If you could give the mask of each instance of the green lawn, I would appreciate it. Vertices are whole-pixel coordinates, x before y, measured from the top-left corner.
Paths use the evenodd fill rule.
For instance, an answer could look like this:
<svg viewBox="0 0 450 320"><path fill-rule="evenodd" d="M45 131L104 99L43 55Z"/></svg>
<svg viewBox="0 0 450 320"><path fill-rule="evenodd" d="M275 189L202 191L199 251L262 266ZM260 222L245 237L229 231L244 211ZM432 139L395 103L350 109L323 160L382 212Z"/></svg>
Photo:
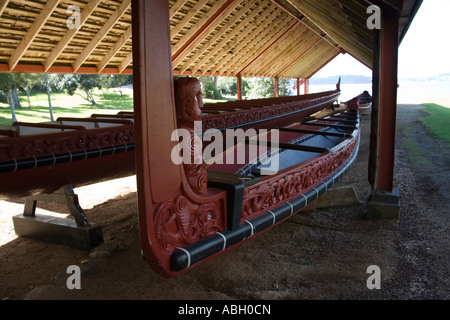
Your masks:
<svg viewBox="0 0 450 320"><path fill-rule="evenodd" d="M113 114L123 110L133 110L133 96L124 94L122 98L119 93L110 92L105 95L100 91L95 91L94 95L97 106L93 106L78 95L70 96L63 92L55 92L51 94L51 100L54 118L63 117L87 117L94 113L109 113ZM28 108L28 101L25 93L21 93L19 97L23 108L15 108L17 120L23 122L41 122L50 120L47 93L33 93L30 98L32 108ZM0 126L8 126L12 124L12 120L9 104L0 102ZM204 103L213 103L227 100L221 100L203 99Z"/></svg>
<svg viewBox="0 0 450 320"><path fill-rule="evenodd" d="M55 92L51 94L51 100L54 118L65 116L71 116L84 117L89 116L93 113L116 113L122 110L133 110L133 101L132 96L124 94L122 98L118 93L108 92L105 97L100 90L94 94L97 105L93 106L78 95L70 96L63 92ZM27 122L36 122L49 121L50 119L47 94L43 93L35 93L30 96L31 108L28 108L28 103L26 95L23 92L19 97L23 108L15 108L16 117L18 121ZM11 125L11 114L9 105L6 103L0 103L0 126Z"/></svg>
<svg viewBox="0 0 450 320"><path fill-rule="evenodd" d="M439 138L444 139L450 142L450 107L447 107L433 103L425 103L426 108L424 110L429 114L421 119L423 123L428 129L432 135Z"/></svg>

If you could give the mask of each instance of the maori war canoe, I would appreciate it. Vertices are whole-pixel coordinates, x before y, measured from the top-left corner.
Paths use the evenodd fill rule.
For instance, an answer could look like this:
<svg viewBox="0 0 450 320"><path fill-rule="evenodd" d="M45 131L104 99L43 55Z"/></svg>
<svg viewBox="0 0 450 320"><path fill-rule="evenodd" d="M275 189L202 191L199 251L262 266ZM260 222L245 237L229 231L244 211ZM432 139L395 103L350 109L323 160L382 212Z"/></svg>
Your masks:
<svg viewBox="0 0 450 320"><path fill-rule="evenodd" d="M159 163L159 167L176 168L183 175L177 193L165 194L167 187L164 171L157 175L155 182L162 187L155 196L154 205L148 210L139 210L139 228L143 257L156 272L165 277L174 277L236 246L283 221L304 208L334 185L355 159L359 144L359 114L352 109L322 118L307 118L313 114L334 104L340 93L339 88L332 91L295 97L230 102L211 105L202 103L200 85L196 78L175 78L174 84L176 127L188 132L192 142L198 138L195 122L202 121L201 133L206 135L213 129L217 138L224 137L231 130L254 130L258 132L255 137L239 139L228 149L213 154L214 161L196 161L195 144L190 150L191 162L178 164ZM25 196L52 192L66 184L79 185L135 173L135 157L140 150L135 148L134 131L136 124L132 113L122 112L115 115L93 115L89 119L61 118L54 123L33 124L17 122L14 127L0 129L0 195L4 197ZM236 157L240 152L246 154L245 161L225 161L231 150ZM277 163L276 169L266 167L268 157ZM213 144L204 143L203 152ZM259 148L262 142L267 148Z"/></svg>

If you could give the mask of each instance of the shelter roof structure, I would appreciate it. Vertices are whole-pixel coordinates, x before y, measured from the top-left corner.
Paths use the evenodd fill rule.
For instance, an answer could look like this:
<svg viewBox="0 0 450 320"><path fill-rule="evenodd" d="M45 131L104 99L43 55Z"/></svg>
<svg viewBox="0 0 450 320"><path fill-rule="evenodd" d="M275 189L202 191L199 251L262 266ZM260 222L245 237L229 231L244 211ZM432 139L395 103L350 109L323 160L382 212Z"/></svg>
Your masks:
<svg viewBox="0 0 450 320"><path fill-rule="evenodd" d="M399 40L403 38L422 0L175 0L170 0L170 28L173 70L174 75L255 76L297 78L308 78L339 54L348 53L368 67L372 68L374 51L377 46L377 30L367 28L366 22L370 15L366 9L371 5L388 5L400 11ZM30 1L26 0L1 0L0 5L0 72L98 73L133 73L133 64L131 20L131 1L67 0Z"/></svg>

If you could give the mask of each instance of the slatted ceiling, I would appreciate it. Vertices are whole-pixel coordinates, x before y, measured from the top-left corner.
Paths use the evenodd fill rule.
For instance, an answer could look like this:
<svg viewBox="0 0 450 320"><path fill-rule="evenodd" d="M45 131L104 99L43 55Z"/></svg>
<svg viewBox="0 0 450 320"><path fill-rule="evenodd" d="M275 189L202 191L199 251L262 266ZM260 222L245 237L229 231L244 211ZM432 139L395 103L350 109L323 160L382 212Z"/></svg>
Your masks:
<svg viewBox="0 0 450 320"><path fill-rule="evenodd" d="M375 46L375 32L366 28L367 6L375 2L384 2L396 9L403 3L403 10L401 15L399 36L403 36L414 16L422 0L169 0L169 8L174 74L219 75L235 76L240 73L244 76L308 77L325 63L342 51L347 52L370 67ZM76 71L87 72L130 73L132 69L132 48L130 0L0 0L0 70L9 72L9 66L21 71L34 72L38 71L57 72L59 67L65 67L64 72ZM81 28L69 30L66 23L70 14L66 12L69 5L78 5L81 10Z"/></svg>
<svg viewBox="0 0 450 320"><path fill-rule="evenodd" d="M203 70L208 70L216 72L227 63L228 66L236 63L236 61L243 63L247 60L250 59L252 54L255 54L255 50L252 52L248 50L248 44L251 42L261 48L264 42L263 40L269 38L272 34L276 32L277 25L273 25L273 20L280 14L278 11L265 8L260 9L255 9L247 18L244 25L240 25L231 32L225 40L225 45L220 47L214 58L211 59L210 63L205 66ZM263 32L265 27L268 32Z"/></svg>
<svg viewBox="0 0 450 320"><path fill-rule="evenodd" d="M322 65L333 57L340 52L338 49L330 50L329 48L329 44L323 41L319 41L312 47L306 50L303 55L303 58L298 60L290 65L283 73L285 77L291 78L295 78L298 73L298 78L307 78L311 73L315 72L318 67ZM315 63L311 64L312 61L314 61L321 64L316 65Z"/></svg>
<svg viewBox="0 0 450 320"><path fill-rule="evenodd" d="M362 62L369 66L372 64L373 50L375 43L375 30L370 30L365 26L362 28L356 28L358 35L354 30L355 27L347 20L338 0L288 0L294 7L308 17L322 30L329 35L340 44L342 48L349 52Z"/></svg>
<svg viewBox="0 0 450 320"><path fill-rule="evenodd" d="M256 75L265 73L265 76L274 77L282 73L287 65L294 61L301 59L304 53L312 47L319 41L324 41L320 37L303 25L298 22L294 27L285 34L286 35L274 44L264 55L260 56L254 65L246 69L242 74L247 74ZM296 43L296 46L292 46L291 43Z"/></svg>
<svg viewBox="0 0 450 320"><path fill-rule="evenodd" d="M214 48L218 45L218 42L225 41L231 37L232 30L243 27L240 24L242 16L247 14L250 7L254 7L256 1L252 0L246 6L239 8L222 22L215 31L213 35L208 36L201 44L201 46L196 48L194 53L188 56L183 62L181 66L174 61L173 67L183 73L189 69L194 72L201 68L201 66L194 68L196 67L189 68L193 65L199 64L204 59L208 59L213 53ZM253 8L254 12L255 8Z"/></svg>
<svg viewBox="0 0 450 320"><path fill-rule="evenodd" d="M283 12L273 7L271 12L266 16L266 20L256 25L254 29L244 35L244 39L231 48L232 56L225 53L223 61L217 70L218 73L226 72L235 74L239 73L243 74L243 69L253 62L259 56L271 45L278 35L281 35L286 32L296 22L291 19Z"/></svg>

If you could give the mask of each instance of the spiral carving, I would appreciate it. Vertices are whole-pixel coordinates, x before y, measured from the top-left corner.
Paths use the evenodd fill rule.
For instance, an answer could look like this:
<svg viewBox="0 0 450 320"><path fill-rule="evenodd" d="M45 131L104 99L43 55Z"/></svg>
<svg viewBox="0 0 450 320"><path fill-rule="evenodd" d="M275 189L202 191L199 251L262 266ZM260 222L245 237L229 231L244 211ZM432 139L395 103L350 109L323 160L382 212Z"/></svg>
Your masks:
<svg viewBox="0 0 450 320"><path fill-rule="evenodd" d="M192 202L182 195L179 195L175 200L171 199L159 205L158 209L155 216L155 228L158 245L163 252L170 253L177 247L184 246L193 243L201 239L212 235L223 228L217 204L213 203L199 205Z"/></svg>
<svg viewBox="0 0 450 320"><path fill-rule="evenodd" d="M276 177L254 185L245 189L243 202L241 222L251 219L260 214L275 207L281 203L288 201L305 192L326 179L350 158L356 146L356 139L334 153L330 154L315 162L295 169L281 177Z"/></svg>

